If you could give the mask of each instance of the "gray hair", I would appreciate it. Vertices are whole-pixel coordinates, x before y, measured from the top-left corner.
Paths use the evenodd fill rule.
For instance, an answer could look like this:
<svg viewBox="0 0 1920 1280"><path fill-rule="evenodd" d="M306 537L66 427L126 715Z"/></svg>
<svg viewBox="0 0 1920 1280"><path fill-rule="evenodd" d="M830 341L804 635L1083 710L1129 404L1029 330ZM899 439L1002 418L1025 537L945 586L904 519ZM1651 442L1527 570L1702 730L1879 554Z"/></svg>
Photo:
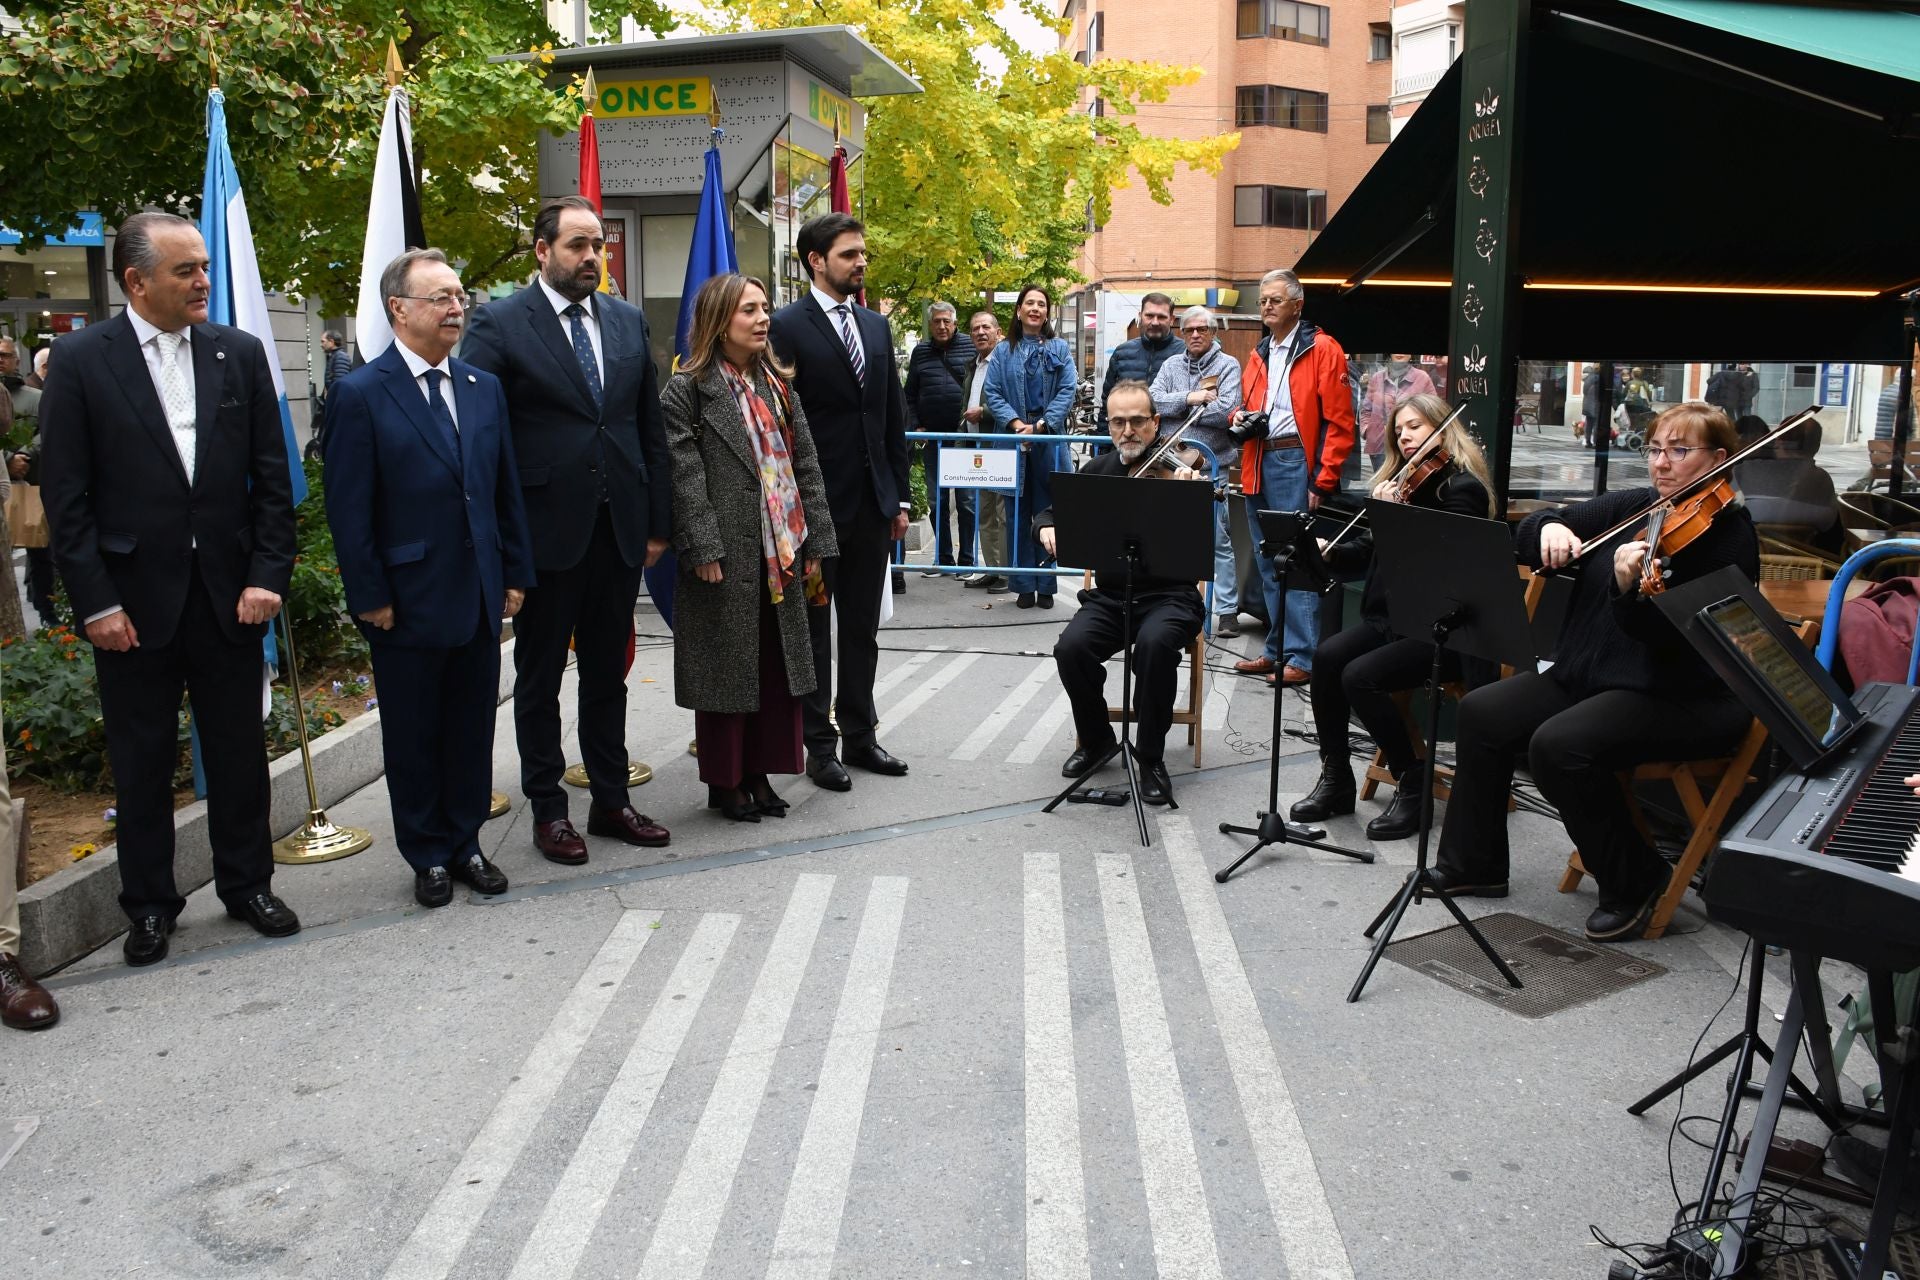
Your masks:
<svg viewBox="0 0 1920 1280"><path fill-rule="evenodd" d="M0 334L0 354L9 353L18 355L18 344L16 339L8 335Z"/></svg>
<svg viewBox="0 0 1920 1280"><path fill-rule="evenodd" d="M178 226L197 231L193 223L184 218L165 212L149 211L131 215L117 230L112 252L112 270L115 281L124 287L126 270L133 269L145 276L159 266L159 254L152 241L153 232L161 227Z"/></svg>
<svg viewBox="0 0 1920 1280"><path fill-rule="evenodd" d="M1180 326L1183 330L1191 322L1198 318L1204 319L1209 329L1213 328L1216 324L1214 315L1205 305L1195 305L1188 308L1180 317Z"/></svg>
<svg viewBox="0 0 1920 1280"><path fill-rule="evenodd" d="M1269 271L1263 275L1260 282L1262 286L1279 281L1286 285L1287 296L1291 299L1303 298L1304 291L1298 276L1290 269L1278 268Z"/></svg>
<svg viewBox="0 0 1920 1280"><path fill-rule="evenodd" d="M330 339L337 347L345 345L344 335L337 329L329 328L324 330L321 336L323 340Z"/></svg>
<svg viewBox="0 0 1920 1280"><path fill-rule="evenodd" d="M380 279L380 290L383 309L390 309L391 300L405 295L412 269L420 262L427 261L448 264L448 259L442 250L431 248L410 250L394 258L382 271Z"/></svg>
<svg viewBox="0 0 1920 1280"><path fill-rule="evenodd" d="M957 324L957 311L953 303L942 300L937 300L932 302L927 306L925 314L925 325L930 329L933 318L938 315L944 315L954 318Z"/></svg>
<svg viewBox="0 0 1920 1280"><path fill-rule="evenodd" d="M33 366L35 374L44 377L50 364L50 357L52 344L50 343L36 352L33 358Z"/></svg>

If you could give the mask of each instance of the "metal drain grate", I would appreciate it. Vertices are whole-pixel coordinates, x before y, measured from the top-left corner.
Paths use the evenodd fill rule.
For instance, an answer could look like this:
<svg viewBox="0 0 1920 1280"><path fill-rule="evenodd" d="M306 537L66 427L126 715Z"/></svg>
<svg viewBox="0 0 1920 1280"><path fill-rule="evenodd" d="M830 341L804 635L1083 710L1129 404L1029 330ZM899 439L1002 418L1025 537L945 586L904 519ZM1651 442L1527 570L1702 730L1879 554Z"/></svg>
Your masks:
<svg viewBox="0 0 1920 1280"><path fill-rule="evenodd" d="M1762 1262L1758 1274L1765 1280L1841 1280L1832 1267L1816 1250L1779 1256ZM1902 1276L1920 1276L1920 1233L1910 1230L1895 1233L1890 1240L1889 1267Z"/></svg>
<svg viewBox="0 0 1920 1280"><path fill-rule="evenodd" d="M1458 924L1394 942L1385 951L1388 958L1522 1017L1540 1018L1615 992L1666 972L1663 967L1562 932L1516 914L1502 912L1475 919L1477 927L1525 985L1518 991L1509 988Z"/></svg>

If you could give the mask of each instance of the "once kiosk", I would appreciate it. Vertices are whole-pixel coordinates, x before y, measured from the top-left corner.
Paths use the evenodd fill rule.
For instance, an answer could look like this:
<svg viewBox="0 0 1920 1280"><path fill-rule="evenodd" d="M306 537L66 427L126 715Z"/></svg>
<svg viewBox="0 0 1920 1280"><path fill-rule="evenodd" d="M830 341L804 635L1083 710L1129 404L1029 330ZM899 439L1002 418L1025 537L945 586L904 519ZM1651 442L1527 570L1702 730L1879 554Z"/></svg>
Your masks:
<svg viewBox="0 0 1920 1280"><path fill-rule="evenodd" d="M1092 775L1118 754L1123 762L1142 846L1151 846L1149 830L1140 796L1132 741L1132 651L1134 643L1134 593L1136 576L1194 582L1211 575L1213 558L1213 487L1208 481L1141 481L1119 476L1060 473L1051 479L1058 562L1088 568L1111 583L1116 577L1124 582L1121 725L1116 743L1042 809L1048 813L1086 787Z"/></svg>
<svg viewBox="0 0 1920 1280"><path fill-rule="evenodd" d="M1403 636L1431 635L1435 649L1427 686L1426 758L1431 768L1437 750L1442 649L1531 669L1537 660L1521 589L1515 574L1512 538L1504 523L1370 499L1367 505L1376 551L1373 571L1385 574L1392 630ZM1452 898L1432 891L1428 858L1433 799L1430 775L1423 790L1415 869L1400 892L1375 918L1363 936L1377 940L1346 999L1356 1002L1409 906L1426 896L1437 897L1513 989L1523 985Z"/></svg>

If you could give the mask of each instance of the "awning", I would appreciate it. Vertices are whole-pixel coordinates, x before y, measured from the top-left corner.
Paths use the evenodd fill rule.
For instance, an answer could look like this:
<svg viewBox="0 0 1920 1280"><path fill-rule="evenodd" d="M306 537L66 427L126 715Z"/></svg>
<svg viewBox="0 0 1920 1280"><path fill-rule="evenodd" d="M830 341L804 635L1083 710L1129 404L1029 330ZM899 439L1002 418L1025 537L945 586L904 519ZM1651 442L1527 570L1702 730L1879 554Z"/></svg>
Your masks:
<svg viewBox="0 0 1920 1280"><path fill-rule="evenodd" d="M1920 15L1879 6L1846 7L1792 3L1770 3L1763 0L1626 0L1629 4L1707 27L1717 29L1831 61L1920 82Z"/></svg>
<svg viewBox="0 0 1920 1280"><path fill-rule="evenodd" d="M1646 0L1646 8L1568 0L1536 13L1520 120L1521 325L1527 356L1540 358L1839 359L1893 361L1901 358L1900 292L1920 284L1920 239L1913 222L1920 205L1920 92L1913 81L1684 21L1652 7L1781 11L1805 6ZM1309 288L1312 314L1353 351L1446 350L1462 66L1456 63L1296 265ZM1403 242L1407 247L1383 267L1379 261ZM1431 226L1407 243L1430 211ZM1371 268L1369 283L1345 287Z"/></svg>

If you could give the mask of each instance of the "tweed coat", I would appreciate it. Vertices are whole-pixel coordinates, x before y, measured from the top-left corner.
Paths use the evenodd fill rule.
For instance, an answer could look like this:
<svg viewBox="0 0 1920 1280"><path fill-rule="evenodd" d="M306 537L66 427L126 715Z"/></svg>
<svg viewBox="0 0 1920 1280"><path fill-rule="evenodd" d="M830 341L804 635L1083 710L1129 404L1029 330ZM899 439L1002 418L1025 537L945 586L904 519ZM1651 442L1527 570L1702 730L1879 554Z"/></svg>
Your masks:
<svg viewBox="0 0 1920 1280"><path fill-rule="evenodd" d="M767 593L762 547L762 492L749 434L737 404L717 367L709 367L697 380L681 372L668 380L661 397L672 469L673 539L679 565L674 618L676 702L683 707L711 713L748 713L759 709L759 612ZM792 464L809 533L801 549L802 559L838 556L838 547L815 446L797 392L792 394ZM815 690L816 678L802 580L797 577L776 609L790 693L798 696ZM692 568L718 560L725 576L717 585L699 580ZM772 405L776 394L761 373L754 380L757 391Z"/></svg>

